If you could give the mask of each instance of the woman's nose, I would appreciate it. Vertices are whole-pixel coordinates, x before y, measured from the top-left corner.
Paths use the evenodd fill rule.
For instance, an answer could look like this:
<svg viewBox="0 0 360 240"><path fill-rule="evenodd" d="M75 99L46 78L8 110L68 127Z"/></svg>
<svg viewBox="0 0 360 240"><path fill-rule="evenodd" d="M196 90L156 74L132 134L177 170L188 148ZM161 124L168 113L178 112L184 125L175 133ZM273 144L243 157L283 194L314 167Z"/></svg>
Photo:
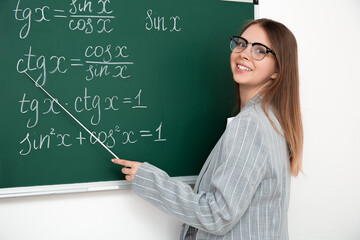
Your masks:
<svg viewBox="0 0 360 240"><path fill-rule="evenodd" d="M247 60L250 60L251 56L251 46L252 45L248 44L245 49L241 52L240 53L240 57Z"/></svg>

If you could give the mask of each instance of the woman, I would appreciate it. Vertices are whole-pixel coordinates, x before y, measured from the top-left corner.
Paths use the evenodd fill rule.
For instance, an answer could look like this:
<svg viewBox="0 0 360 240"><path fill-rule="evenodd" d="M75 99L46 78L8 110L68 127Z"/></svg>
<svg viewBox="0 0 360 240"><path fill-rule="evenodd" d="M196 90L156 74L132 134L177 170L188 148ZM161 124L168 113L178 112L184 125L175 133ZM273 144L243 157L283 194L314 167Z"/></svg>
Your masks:
<svg viewBox="0 0 360 240"><path fill-rule="evenodd" d="M125 166L122 170L128 180L133 181L132 190L143 198L164 211L181 219L185 223L179 239L282 239L288 239L287 216L289 201L291 174L297 176L301 168L303 134L299 98L299 85L296 38L283 24L267 19L259 19L248 23L243 29L240 36L231 37L230 46L232 51L230 59L230 64L237 90L237 105L239 112L229 125L209 156L200 173L194 189L184 183L170 179L166 173L150 164L114 159L113 162Z"/></svg>

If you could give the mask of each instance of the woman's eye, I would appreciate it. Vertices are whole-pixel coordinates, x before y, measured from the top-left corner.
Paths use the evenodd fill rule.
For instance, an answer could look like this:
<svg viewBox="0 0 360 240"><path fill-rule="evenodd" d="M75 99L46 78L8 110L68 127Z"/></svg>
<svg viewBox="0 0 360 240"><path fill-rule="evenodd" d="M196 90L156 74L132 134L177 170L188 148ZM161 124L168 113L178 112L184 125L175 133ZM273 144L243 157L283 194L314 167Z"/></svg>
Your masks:
<svg viewBox="0 0 360 240"><path fill-rule="evenodd" d="M256 51L256 53L264 55L262 54L266 54L266 49L264 48L257 48Z"/></svg>
<svg viewBox="0 0 360 240"><path fill-rule="evenodd" d="M242 42L240 42L239 41L238 46L242 48L246 48L246 43Z"/></svg>

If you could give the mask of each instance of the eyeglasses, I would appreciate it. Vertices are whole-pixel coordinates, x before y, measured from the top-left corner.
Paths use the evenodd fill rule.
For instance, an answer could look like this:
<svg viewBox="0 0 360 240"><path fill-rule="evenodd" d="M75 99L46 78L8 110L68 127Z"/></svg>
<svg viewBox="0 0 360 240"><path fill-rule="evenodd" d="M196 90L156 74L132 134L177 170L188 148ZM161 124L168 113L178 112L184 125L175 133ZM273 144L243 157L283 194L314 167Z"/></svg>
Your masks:
<svg viewBox="0 0 360 240"><path fill-rule="evenodd" d="M251 44L251 55L253 59L258 60L262 60L269 52L276 56L275 52L263 44L259 43L252 43L245 39L245 38L237 36L231 36L230 39L230 47L231 51L239 53L245 50L246 49L248 44Z"/></svg>

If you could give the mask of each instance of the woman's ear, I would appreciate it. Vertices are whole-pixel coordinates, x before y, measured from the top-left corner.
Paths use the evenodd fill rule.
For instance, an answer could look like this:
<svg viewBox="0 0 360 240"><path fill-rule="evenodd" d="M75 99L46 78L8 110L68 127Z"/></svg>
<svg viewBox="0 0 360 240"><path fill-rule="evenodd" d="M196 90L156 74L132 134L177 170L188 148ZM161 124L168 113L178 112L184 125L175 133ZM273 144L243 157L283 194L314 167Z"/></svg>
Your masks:
<svg viewBox="0 0 360 240"><path fill-rule="evenodd" d="M277 70L271 75L270 79L276 79L278 76Z"/></svg>

